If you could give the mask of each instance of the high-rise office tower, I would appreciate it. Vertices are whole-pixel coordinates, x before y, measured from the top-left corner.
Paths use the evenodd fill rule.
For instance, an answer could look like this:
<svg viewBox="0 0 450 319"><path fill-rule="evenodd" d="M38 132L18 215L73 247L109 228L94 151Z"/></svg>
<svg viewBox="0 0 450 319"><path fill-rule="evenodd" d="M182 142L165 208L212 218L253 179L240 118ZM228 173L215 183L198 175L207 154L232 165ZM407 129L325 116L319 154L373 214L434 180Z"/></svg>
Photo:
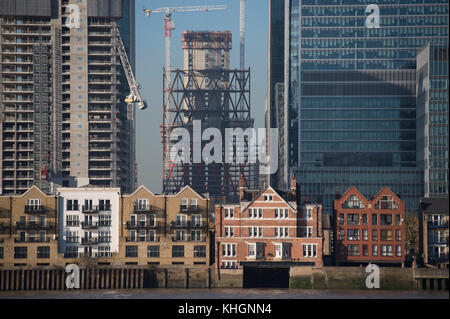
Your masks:
<svg viewBox="0 0 450 319"><path fill-rule="evenodd" d="M284 131L284 140L280 142L285 148L284 157L278 160L287 164L271 182L282 188L289 180L289 175L293 170L301 187L301 196L314 202L321 201L325 213L331 213L333 199L338 194L342 194L351 186L355 186L366 196L374 194L383 186L387 186L402 197L408 212L416 210L420 198L423 194L423 172L416 164L416 55L428 42L448 43L448 2L441 0L419 1L394 1L390 0L366 1L272 0L270 6L270 56L269 77L270 125ZM283 114L285 118L281 126L276 114Z"/></svg>
<svg viewBox="0 0 450 319"><path fill-rule="evenodd" d="M424 196L436 198L448 197L448 136L448 96L449 86L448 66L449 56L448 45L430 43L420 51L417 57L417 79L416 83L417 91L417 162L419 167L424 170Z"/></svg>
<svg viewBox="0 0 450 319"><path fill-rule="evenodd" d="M2 0L0 8L0 131L0 172L1 176L0 194L22 193L34 184L48 192L52 190L52 182L64 186L82 186L88 184L99 186L121 187L123 192L133 191L135 182L134 122L127 120L125 98L129 91L122 67L113 41L119 27L131 62L134 67L134 0L32 0Z"/></svg>

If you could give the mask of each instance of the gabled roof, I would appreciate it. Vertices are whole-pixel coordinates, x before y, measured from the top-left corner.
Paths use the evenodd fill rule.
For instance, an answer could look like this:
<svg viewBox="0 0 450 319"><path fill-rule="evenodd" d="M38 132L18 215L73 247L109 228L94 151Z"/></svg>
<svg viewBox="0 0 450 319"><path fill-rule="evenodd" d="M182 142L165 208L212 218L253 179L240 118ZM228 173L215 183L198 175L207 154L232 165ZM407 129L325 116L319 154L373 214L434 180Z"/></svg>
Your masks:
<svg viewBox="0 0 450 319"><path fill-rule="evenodd" d="M362 200L366 202L368 202L368 199L354 186L352 186L345 192L341 198L341 200L345 200L346 199L351 195L355 195L356 194Z"/></svg>
<svg viewBox="0 0 450 319"><path fill-rule="evenodd" d="M155 196L155 194L148 189L145 185L141 185L140 187L136 189L133 193L125 195L123 195L129 197L133 196L142 189L146 190L148 192L153 196Z"/></svg>
<svg viewBox="0 0 450 319"><path fill-rule="evenodd" d="M13 196L16 197L23 197L25 196L30 192L35 189L39 192L44 196L51 197L55 195L50 195L46 194L39 188L35 185L32 186L32 187L27 190L27 191L22 194L16 195Z"/></svg>
<svg viewBox="0 0 450 319"><path fill-rule="evenodd" d="M295 211L297 211L297 209L295 208L288 202L274 189L270 186L269 187L262 191L250 202L242 209L241 208L241 212L247 209L258 199L266 192L269 190L271 190L281 198L284 203L285 203L291 208Z"/></svg>
<svg viewBox="0 0 450 319"><path fill-rule="evenodd" d="M384 187L378 191L372 200L375 203L382 195L387 193L391 195L400 203L401 199L398 195L393 192L392 191L389 187L386 186Z"/></svg>

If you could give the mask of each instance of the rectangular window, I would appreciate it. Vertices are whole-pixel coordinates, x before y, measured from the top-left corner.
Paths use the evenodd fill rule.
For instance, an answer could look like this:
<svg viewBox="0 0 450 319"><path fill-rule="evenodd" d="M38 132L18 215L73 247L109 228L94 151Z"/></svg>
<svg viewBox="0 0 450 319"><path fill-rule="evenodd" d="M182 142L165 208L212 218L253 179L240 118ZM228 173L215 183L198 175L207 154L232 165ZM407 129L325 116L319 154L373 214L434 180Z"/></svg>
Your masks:
<svg viewBox="0 0 450 319"><path fill-rule="evenodd" d="M393 239L393 234L392 230L390 230L382 229L381 231L380 238L381 236L381 241L392 241Z"/></svg>
<svg viewBox="0 0 450 319"><path fill-rule="evenodd" d="M160 247L158 246L148 246L147 255L147 257L152 258L159 258L160 256Z"/></svg>
<svg viewBox="0 0 450 319"><path fill-rule="evenodd" d="M377 220L377 214L372 214L372 225L377 225L378 221Z"/></svg>
<svg viewBox="0 0 450 319"><path fill-rule="evenodd" d="M191 226L195 227L199 227L202 226L202 216L198 214L196 214L191 216Z"/></svg>
<svg viewBox="0 0 450 319"><path fill-rule="evenodd" d="M256 257L256 247L255 249L256 244L248 244L248 257Z"/></svg>
<svg viewBox="0 0 450 319"><path fill-rule="evenodd" d="M313 227L311 226L307 226L307 236L308 238L312 238L313 236Z"/></svg>
<svg viewBox="0 0 450 319"><path fill-rule="evenodd" d="M339 217L339 225L342 225L340 226L344 225L344 220L345 222L344 218L344 214L340 214Z"/></svg>
<svg viewBox="0 0 450 319"><path fill-rule="evenodd" d="M339 240L345 240L345 233L344 229L340 229L339 232Z"/></svg>
<svg viewBox="0 0 450 319"><path fill-rule="evenodd" d="M372 241L377 241L378 239L378 230L374 229L373 231L372 229Z"/></svg>
<svg viewBox="0 0 450 319"><path fill-rule="evenodd" d="M359 240L360 239L359 236L359 229L348 229L347 234L347 239L351 241Z"/></svg>
<svg viewBox="0 0 450 319"><path fill-rule="evenodd" d="M368 256L368 246L367 245L363 245L363 256Z"/></svg>
<svg viewBox="0 0 450 319"><path fill-rule="evenodd" d="M368 231L367 229L363 229L362 232L362 234L363 240L367 241L368 239Z"/></svg>
<svg viewBox="0 0 450 319"><path fill-rule="evenodd" d="M194 258L205 258L206 256L206 246L194 246Z"/></svg>
<svg viewBox="0 0 450 319"><path fill-rule="evenodd" d="M392 226L392 214L380 214L380 225L383 226Z"/></svg>
<svg viewBox="0 0 450 319"><path fill-rule="evenodd" d="M401 257L402 255L402 249L401 245L397 245L396 248L396 256Z"/></svg>
<svg viewBox="0 0 450 319"><path fill-rule="evenodd" d="M233 219L234 217L234 209L232 208L226 208L224 209L225 211L225 219Z"/></svg>
<svg viewBox="0 0 450 319"><path fill-rule="evenodd" d="M41 246L43 247L37 247L37 258L50 258L50 247L46 246Z"/></svg>
<svg viewBox="0 0 450 319"><path fill-rule="evenodd" d="M347 225L359 225L359 214L347 214Z"/></svg>
<svg viewBox="0 0 450 319"><path fill-rule="evenodd" d="M362 225L368 225L368 218L367 214L363 214L362 217Z"/></svg>
<svg viewBox="0 0 450 319"><path fill-rule="evenodd" d="M186 241L186 231L184 230L176 230L176 235L175 237L176 241Z"/></svg>
<svg viewBox="0 0 450 319"><path fill-rule="evenodd" d="M396 230L396 241L401 241L402 239L402 231L400 230Z"/></svg>
<svg viewBox="0 0 450 319"><path fill-rule="evenodd" d="M200 241L203 239L201 238L202 232L199 230L192 230L191 233L191 241Z"/></svg>
<svg viewBox="0 0 450 319"><path fill-rule="evenodd" d="M197 211L197 199L195 198L191 198L190 201L190 208L195 211L196 209Z"/></svg>
<svg viewBox="0 0 450 319"><path fill-rule="evenodd" d="M382 256L393 256L393 254L392 245L382 245L381 248L382 252Z"/></svg>
<svg viewBox="0 0 450 319"><path fill-rule="evenodd" d="M225 227L225 237L234 237L234 227L229 227L225 226L224 229Z"/></svg>
<svg viewBox="0 0 450 319"><path fill-rule="evenodd" d="M396 224L397 226L401 226L401 215L397 214L396 215Z"/></svg>
<svg viewBox="0 0 450 319"><path fill-rule="evenodd" d="M126 246L126 257L129 258L137 258L138 256L138 246Z"/></svg>
<svg viewBox="0 0 450 319"><path fill-rule="evenodd" d="M348 245L348 256L360 256L360 246L358 245Z"/></svg>
<svg viewBox="0 0 450 319"><path fill-rule="evenodd" d="M187 211L188 207L188 199L186 198L182 198L181 201L181 206L180 204L181 211Z"/></svg>
<svg viewBox="0 0 450 319"><path fill-rule="evenodd" d="M235 257L236 255L236 244L224 243L226 244L222 244L222 256L225 257Z"/></svg>
<svg viewBox="0 0 450 319"><path fill-rule="evenodd" d="M183 258L184 256L184 246L172 246L172 257L175 258Z"/></svg>
<svg viewBox="0 0 450 319"><path fill-rule="evenodd" d="M27 257L27 247L14 247L14 258L17 259L26 259Z"/></svg>
<svg viewBox="0 0 450 319"><path fill-rule="evenodd" d="M4 247L0 247L0 259L3 259L4 257Z"/></svg>
<svg viewBox="0 0 450 319"><path fill-rule="evenodd" d="M307 208L306 217L309 221L310 220L313 218L312 209L313 208Z"/></svg>
<svg viewBox="0 0 450 319"><path fill-rule="evenodd" d="M313 257L317 257L317 244L303 244L302 250L303 252L303 257L308 258Z"/></svg>
<svg viewBox="0 0 450 319"><path fill-rule="evenodd" d="M176 225L179 226L183 227L187 225L187 215L179 214L178 214L176 216Z"/></svg>
<svg viewBox="0 0 450 319"><path fill-rule="evenodd" d="M79 209L78 200L67 200L67 204L66 209L68 211L77 211Z"/></svg>
<svg viewBox="0 0 450 319"><path fill-rule="evenodd" d="M378 246L376 245L372 245L372 256L378 256Z"/></svg>

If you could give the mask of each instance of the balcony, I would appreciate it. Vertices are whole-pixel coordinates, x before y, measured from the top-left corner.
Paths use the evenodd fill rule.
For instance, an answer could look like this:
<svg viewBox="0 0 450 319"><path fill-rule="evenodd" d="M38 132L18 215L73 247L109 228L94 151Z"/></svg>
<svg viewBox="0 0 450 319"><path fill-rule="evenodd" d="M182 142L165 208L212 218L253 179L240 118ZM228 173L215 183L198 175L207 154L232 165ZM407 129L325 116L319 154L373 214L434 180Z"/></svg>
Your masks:
<svg viewBox="0 0 450 319"><path fill-rule="evenodd" d="M448 245L449 243L449 238L429 238L428 243L430 245Z"/></svg>
<svg viewBox="0 0 450 319"><path fill-rule="evenodd" d="M204 235L199 237L193 236L185 236L182 238L177 238L176 236L172 236L171 238L172 242L206 242L206 240L207 236Z"/></svg>
<svg viewBox="0 0 450 319"><path fill-rule="evenodd" d="M149 236L151 237L146 237L144 241L143 238L135 237L137 238L132 238L128 237L126 238L126 242L136 242L134 243L143 242L160 242L160 237L158 236Z"/></svg>
<svg viewBox="0 0 450 319"><path fill-rule="evenodd" d="M27 229L44 230L48 230L52 228L53 224L49 222L44 223L32 222L17 222L16 224L16 228L19 229Z"/></svg>
<svg viewBox="0 0 450 319"><path fill-rule="evenodd" d="M38 205L26 205L24 209L25 214L26 213L33 214L42 214L46 212L46 210L44 206Z"/></svg>
<svg viewBox="0 0 450 319"><path fill-rule="evenodd" d="M194 222L190 221L192 222L181 223L171 222L171 227L172 229L176 229L201 230L207 231L208 229L208 225L206 224Z"/></svg>
<svg viewBox="0 0 450 319"><path fill-rule="evenodd" d="M449 222L447 221L428 221L427 226L428 224L428 228L448 228L449 226Z"/></svg>
<svg viewBox="0 0 450 319"><path fill-rule="evenodd" d="M180 205L180 210L181 212L192 213L199 212L200 210L200 209L197 205L187 206Z"/></svg>
<svg viewBox="0 0 450 319"><path fill-rule="evenodd" d="M146 222L138 222L140 221L135 222L127 221L126 224L126 228L129 229L162 229L162 224L159 222L152 222L154 223Z"/></svg>
<svg viewBox="0 0 450 319"><path fill-rule="evenodd" d="M30 237L26 238L15 238L14 241L16 243L45 243L50 242L50 238L41 238Z"/></svg>
<svg viewBox="0 0 450 319"><path fill-rule="evenodd" d="M152 205L139 205L135 204L134 207L133 211L136 213L149 213L153 211L152 209Z"/></svg>
<svg viewBox="0 0 450 319"><path fill-rule="evenodd" d="M83 205L82 208L82 213L90 214L93 213L98 213L99 211L99 207L96 205L89 205L87 206Z"/></svg>
<svg viewBox="0 0 450 319"><path fill-rule="evenodd" d="M64 258L78 258L79 256L80 255L76 252L67 252L69 253L64 253Z"/></svg>
<svg viewBox="0 0 450 319"><path fill-rule="evenodd" d="M98 222L93 223L91 222L81 222L81 228L84 229L98 229L99 225L98 227Z"/></svg>
<svg viewBox="0 0 450 319"><path fill-rule="evenodd" d="M94 245L98 244L98 238L89 238L83 237L81 241L81 244L84 245Z"/></svg>
<svg viewBox="0 0 450 319"><path fill-rule="evenodd" d="M104 237L99 237L98 239L98 243L111 243L111 238L113 237L109 236L102 236Z"/></svg>

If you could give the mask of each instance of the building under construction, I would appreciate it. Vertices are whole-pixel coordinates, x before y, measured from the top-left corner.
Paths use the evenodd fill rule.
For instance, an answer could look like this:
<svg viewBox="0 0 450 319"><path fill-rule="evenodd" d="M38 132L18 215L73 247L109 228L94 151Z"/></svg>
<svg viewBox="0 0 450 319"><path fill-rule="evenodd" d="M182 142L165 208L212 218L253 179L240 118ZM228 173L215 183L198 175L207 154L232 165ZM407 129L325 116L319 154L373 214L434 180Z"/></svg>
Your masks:
<svg viewBox="0 0 450 319"><path fill-rule="evenodd" d="M184 185L189 185L199 193L207 193L212 197L221 197L231 201L238 199L238 187L240 175L244 177L244 181L246 189L256 189L258 182L258 168L256 163L249 163L248 152L248 140L244 139L244 163L237 163L213 162L206 165L202 158L201 163L197 163L193 160L194 152L190 153L190 163L175 163L170 161L170 149L174 142L169 139L171 131L176 128L186 128L190 134L190 149L194 151L193 142L196 138L193 134L193 121L200 121L202 136L205 129L210 128L218 128L222 134L222 159L225 159L225 128L252 128L254 120L250 117L250 69L230 69L230 51L232 47L232 36L230 31L212 32L185 31L182 35L182 48L184 52L184 70L171 70L170 85L164 84L164 112L162 129L163 155L163 192L172 193L179 191ZM233 146L235 160L237 146L235 142ZM201 141L201 150L208 141Z"/></svg>

